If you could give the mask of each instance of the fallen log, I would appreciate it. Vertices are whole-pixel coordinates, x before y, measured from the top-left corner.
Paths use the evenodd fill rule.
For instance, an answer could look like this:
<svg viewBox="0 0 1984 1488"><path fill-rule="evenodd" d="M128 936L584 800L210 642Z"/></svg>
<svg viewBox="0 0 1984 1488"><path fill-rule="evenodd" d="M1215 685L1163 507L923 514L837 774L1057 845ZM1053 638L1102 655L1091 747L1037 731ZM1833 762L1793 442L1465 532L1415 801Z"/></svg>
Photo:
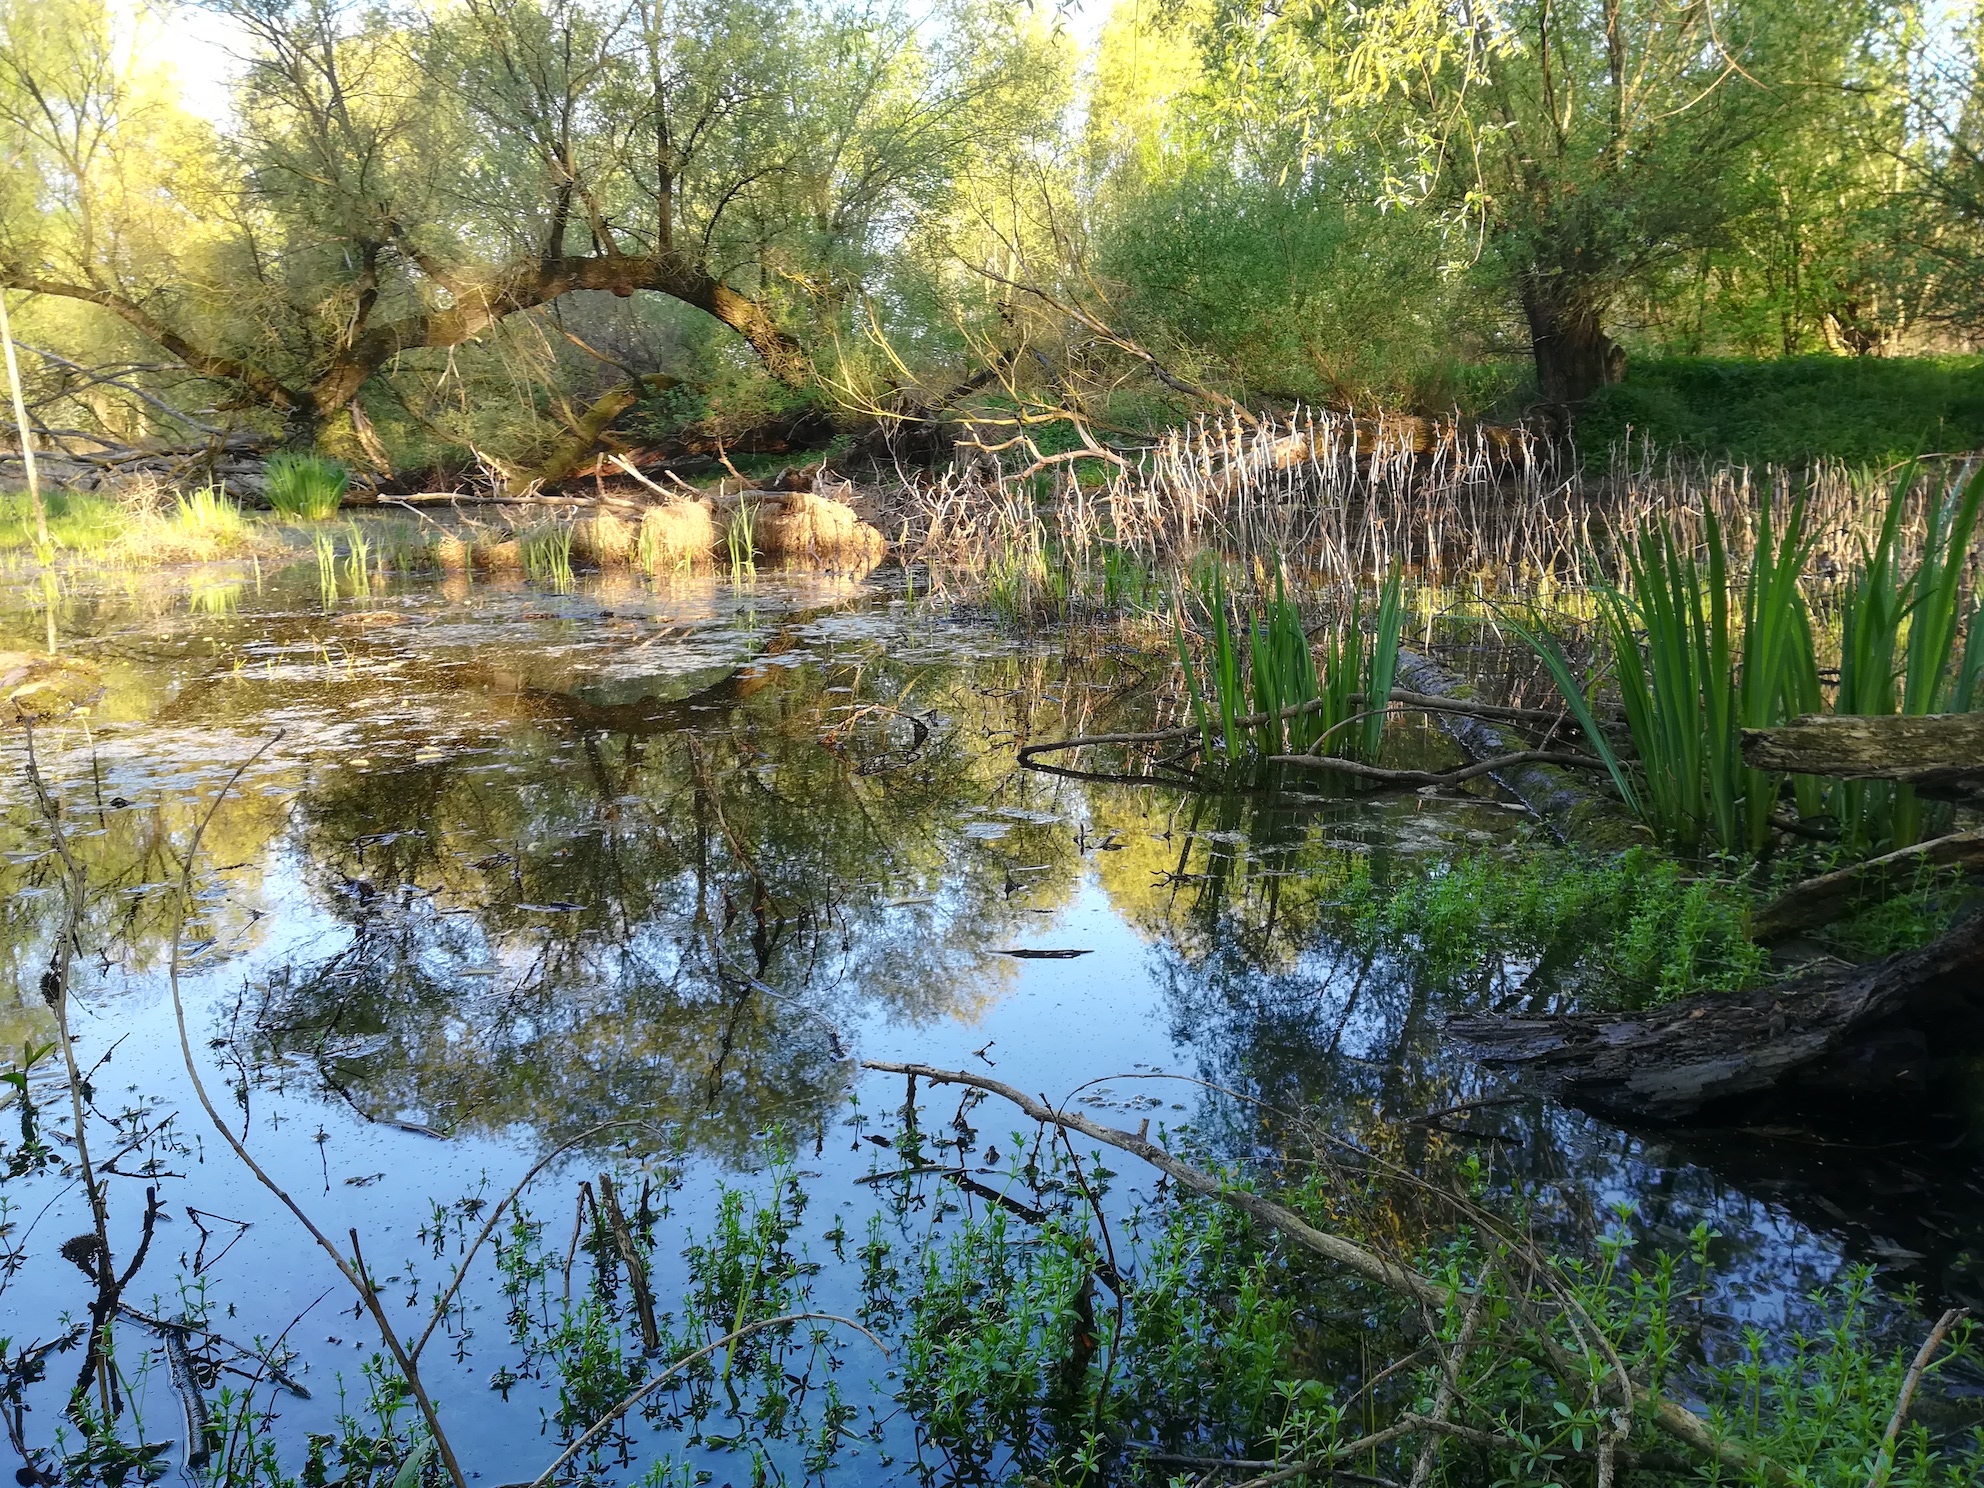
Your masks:
<svg viewBox="0 0 1984 1488"><path fill-rule="evenodd" d="M1743 731L1742 750L1745 762L1760 769L1852 779L1882 779L1913 785L1929 793L1984 798L1984 712L1935 715L1813 715L1800 717L1778 727Z"/></svg>
<svg viewBox="0 0 1984 1488"><path fill-rule="evenodd" d="M1860 1096L1892 1108L1897 1097L1926 1093L1939 1064L1984 1040L1984 914L1973 914L1931 945L1860 966L1832 965L1742 993L1695 996L1639 1013L1523 1018L1472 1017L1449 1021L1447 1031L1491 1064L1529 1069L1568 1104L1629 1121L1678 1122L1714 1108L1767 1094L1839 1105Z"/></svg>
<svg viewBox="0 0 1984 1488"><path fill-rule="evenodd" d="M1441 729L1476 760L1516 760L1514 764L1494 770L1494 778L1564 840L1606 849L1621 849L1646 840L1645 831L1626 816L1614 798L1601 794L1558 765L1534 758L1528 741L1515 737L1491 719L1467 713L1442 711L1434 715ZM1473 690L1430 658L1408 649L1400 650L1396 675L1401 685L1427 697L1467 703Z"/></svg>
<svg viewBox="0 0 1984 1488"><path fill-rule="evenodd" d="M1955 868L1968 871L1984 870L1984 829L1949 834L1813 878L1791 888L1752 916L1752 935L1760 941L1777 938L1829 922L1858 905L1907 887L1924 870Z"/></svg>

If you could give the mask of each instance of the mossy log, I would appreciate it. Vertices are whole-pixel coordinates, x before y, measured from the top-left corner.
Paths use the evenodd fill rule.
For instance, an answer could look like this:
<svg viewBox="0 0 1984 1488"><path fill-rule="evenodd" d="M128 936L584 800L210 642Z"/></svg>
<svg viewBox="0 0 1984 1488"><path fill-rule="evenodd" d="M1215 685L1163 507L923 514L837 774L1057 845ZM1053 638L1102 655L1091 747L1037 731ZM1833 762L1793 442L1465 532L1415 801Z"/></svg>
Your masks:
<svg viewBox="0 0 1984 1488"><path fill-rule="evenodd" d="M1746 763L1761 769L1853 779L1882 779L1913 785L1926 794L1984 799L1984 711L1959 714L1904 716L1811 715L1774 728L1744 731L1742 747Z"/></svg>
<svg viewBox="0 0 1984 1488"><path fill-rule="evenodd" d="M1973 873L1984 868L1984 830L1948 834L1807 880L1790 889L1752 916L1752 934L1759 939L1772 939L1830 922L1862 904L1909 886L1924 870L1955 869Z"/></svg>
<svg viewBox="0 0 1984 1488"><path fill-rule="evenodd" d="M1622 849L1649 841L1646 830L1628 817L1617 801L1571 771L1547 762L1530 760L1494 772L1494 778L1566 841L1604 850ZM1509 758L1530 753L1530 744L1491 718L1436 712L1432 718L1461 748L1478 760ZM1473 689L1431 659L1409 649L1400 650L1395 678L1402 686L1431 699L1472 700Z"/></svg>
<svg viewBox="0 0 1984 1488"><path fill-rule="evenodd" d="M1489 1063L1532 1070L1566 1102L1625 1121L1678 1122L1717 1108L1766 1097L1823 1104L1840 1115L1856 1108L1892 1111L1897 1100L1926 1093L1941 1064L1984 1042L1984 915L1972 915L1931 945L1860 966L1831 965L1740 994L1696 996L1640 1013L1504 1019L1483 1016L1453 1020L1447 1030Z"/></svg>

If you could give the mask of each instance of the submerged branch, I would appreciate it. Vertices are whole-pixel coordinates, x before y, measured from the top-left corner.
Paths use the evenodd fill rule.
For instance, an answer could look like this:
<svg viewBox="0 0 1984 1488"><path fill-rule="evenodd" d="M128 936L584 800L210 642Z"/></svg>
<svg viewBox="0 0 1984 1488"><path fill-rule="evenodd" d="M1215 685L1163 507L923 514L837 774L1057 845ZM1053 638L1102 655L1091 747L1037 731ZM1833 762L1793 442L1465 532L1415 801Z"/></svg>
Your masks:
<svg viewBox="0 0 1984 1488"><path fill-rule="evenodd" d="M1099 1123L1077 1113L1058 1110L1004 1082L967 1071L949 1071L923 1064L865 1061L867 1069L926 1079L934 1084L961 1084L1001 1096L1034 1121L1072 1131L1144 1160L1185 1191L1226 1203L1292 1240L1302 1248L1425 1308L1440 1308L1471 1301L1475 1293L1442 1284L1342 1236L1319 1230L1288 1207L1183 1162L1142 1135ZM1719 1436L1704 1418L1634 1379L1615 1366L1603 1371L1626 1406L1645 1412L1659 1431L1738 1474L1779 1484L1790 1481L1781 1466ZM1589 1388L1593 1378L1586 1360L1540 1331L1536 1340L1554 1372ZM1416 1422L1387 1428L1399 1434L1426 1428ZM1356 1444L1360 1450L1376 1444L1373 1437ZM1305 1470L1326 1469L1328 1464L1304 1465Z"/></svg>

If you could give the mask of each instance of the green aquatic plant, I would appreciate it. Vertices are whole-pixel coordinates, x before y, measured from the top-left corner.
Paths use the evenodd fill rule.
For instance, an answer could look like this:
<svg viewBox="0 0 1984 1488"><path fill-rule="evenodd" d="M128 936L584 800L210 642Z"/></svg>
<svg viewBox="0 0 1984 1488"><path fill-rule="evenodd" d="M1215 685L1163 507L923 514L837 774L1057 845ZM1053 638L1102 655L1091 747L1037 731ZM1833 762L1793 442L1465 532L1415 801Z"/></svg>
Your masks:
<svg viewBox="0 0 1984 1488"><path fill-rule="evenodd" d="M208 485L176 497L171 523L183 534L225 541L239 536L244 530L245 522L241 509L220 486Z"/></svg>
<svg viewBox="0 0 1984 1488"><path fill-rule="evenodd" d="M534 581L548 583L559 593L567 592L573 584L572 558L573 526L565 522L548 522L529 529L519 536L520 558L527 577Z"/></svg>
<svg viewBox="0 0 1984 1488"><path fill-rule="evenodd" d="M50 543L58 550L96 556L113 547L125 534L129 525L124 511L114 499L90 493L47 490L43 494ZM25 492L11 492L0 496L0 550L35 547L36 525L31 502Z"/></svg>
<svg viewBox="0 0 1984 1488"><path fill-rule="evenodd" d="M1643 1005L1703 990L1736 991L1768 976L1769 954L1749 939L1750 892L1732 882L1688 873L1677 863L1641 847L1605 859L1537 846L1520 854L1476 853L1427 867L1388 884L1379 882L1360 858L1337 902L1352 934L1364 944L1408 959L1420 975L1445 992L1471 999L1501 990L1511 967L1524 968L1537 993L1565 987L1586 1007L1604 1009Z"/></svg>
<svg viewBox="0 0 1984 1488"><path fill-rule="evenodd" d="M336 514L348 490L350 471L342 462L315 454L285 451L272 456L265 467L265 497L274 512L296 519L316 521L328 519Z"/></svg>
<svg viewBox="0 0 1984 1488"><path fill-rule="evenodd" d="M1802 580L1814 543L1799 501L1776 533L1768 506L1759 514L1753 558L1740 583L1733 573L1720 522L1707 512L1701 558L1664 519L1639 528L1626 549L1624 581L1599 588L1601 635L1609 654L1633 759L1622 758L1597 720L1599 702L1591 682L1578 679L1555 638L1515 623L1512 627L1538 652L1595 753L1602 759L1628 808L1677 851L1759 855L1768 849L1787 778L1747 766L1742 757L1742 734L1825 709L1818 628ZM1973 707L1984 668L1978 602L1963 605L1963 586L1984 496L1984 472L1953 496L1931 490L1922 556L1911 572L1900 557L1902 523L1915 478L1912 469L1897 480L1874 543L1863 547L1839 605L1840 658L1831 711L1855 715L1916 714ZM1845 840L1863 854L1920 840L1926 817L1911 787L1848 780L1829 787L1813 777L1793 777L1788 785L1799 816L1810 819L1830 809Z"/></svg>
<svg viewBox="0 0 1984 1488"><path fill-rule="evenodd" d="M369 598L371 594L371 546L362 528L355 521L349 524L347 548L342 567L344 585L355 598Z"/></svg>
<svg viewBox="0 0 1984 1488"><path fill-rule="evenodd" d="M1372 760L1380 751L1386 718L1385 704L1366 699L1389 699L1401 643L1404 610L1402 575L1395 570L1386 580L1368 631L1361 596L1355 594L1338 622L1313 641L1279 566L1275 572L1272 592L1244 615L1227 592L1223 568L1215 562L1202 565L1194 585L1205 622L1203 669L1194 662L1182 605L1173 614L1173 633L1194 722L1206 753L1228 758L1314 752Z"/></svg>
<svg viewBox="0 0 1984 1488"><path fill-rule="evenodd" d="M1705 562L1681 540L1672 524L1662 519L1641 527L1626 550L1624 583L1599 587L1600 622L1635 759L1628 768L1598 721L1596 700L1578 680L1554 636L1514 623L1511 627L1540 654L1590 745L1609 771L1628 807L1673 849L1692 854L1710 847L1754 854L1766 846L1784 777L1746 766L1741 753L1742 730L1766 727L1818 707L1821 697L1812 620L1798 580L1812 547L1801 504L1793 503L1781 533L1774 532L1768 508L1760 516L1751 568L1740 586L1734 582L1722 529L1713 513L1705 514Z"/></svg>
<svg viewBox="0 0 1984 1488"><path fill-rule="evenodd" d="M1922 553L1913 572L1904 573L1900 553L1902 521L1916 473L1912 465L1898 477L1874 543L1863 547L1841 603L1839 679L1834 712L1853 715L1924 714L1970 710L1976 701L1980 671L1984 671L1984 643L1978 639L1980 604L1974 595L1966 616L1961 599L1984 496L1984 470L1971 477L1960 492L1929 490ZM1848 781L1834 789L1833 808L1845 839L1864 850L1908 845L1921 839L1927 813L1912 787L1872 781ZM1967 632L1959 650L1958 632Z"/></svg>
<svg viewBox="0 0 1984 1488"><path fill-rule="evenodd" d="M752 503L740 499L725 525L725 543L732 571L733 583L739 582L746 573L755 573L755 513Z"/></svg>

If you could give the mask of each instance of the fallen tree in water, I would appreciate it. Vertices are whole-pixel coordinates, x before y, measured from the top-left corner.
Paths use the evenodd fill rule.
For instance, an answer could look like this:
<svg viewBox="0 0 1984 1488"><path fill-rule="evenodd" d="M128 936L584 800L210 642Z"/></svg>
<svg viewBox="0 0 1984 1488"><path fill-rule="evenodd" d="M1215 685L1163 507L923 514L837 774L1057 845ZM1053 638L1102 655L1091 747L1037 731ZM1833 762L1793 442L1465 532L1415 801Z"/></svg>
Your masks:
<svg viewBox="0 0 1984 1488"><path fill-rule="evenodd" d="M1652 1010L1624 1015L1580 1014L1535 1018L1461 1018L1447 1029L1491 1063L1529 1069L1567 1103L1629 1121L1679 1122L1715 1108L1763 1096L1824 1101L1883 1100L1926 1088L1940 1061L1969 1046L1984 1032L1984 914L1974 914L1925 947L1859 966L1830 965L1744 992L1682 999Z"/></svg>

